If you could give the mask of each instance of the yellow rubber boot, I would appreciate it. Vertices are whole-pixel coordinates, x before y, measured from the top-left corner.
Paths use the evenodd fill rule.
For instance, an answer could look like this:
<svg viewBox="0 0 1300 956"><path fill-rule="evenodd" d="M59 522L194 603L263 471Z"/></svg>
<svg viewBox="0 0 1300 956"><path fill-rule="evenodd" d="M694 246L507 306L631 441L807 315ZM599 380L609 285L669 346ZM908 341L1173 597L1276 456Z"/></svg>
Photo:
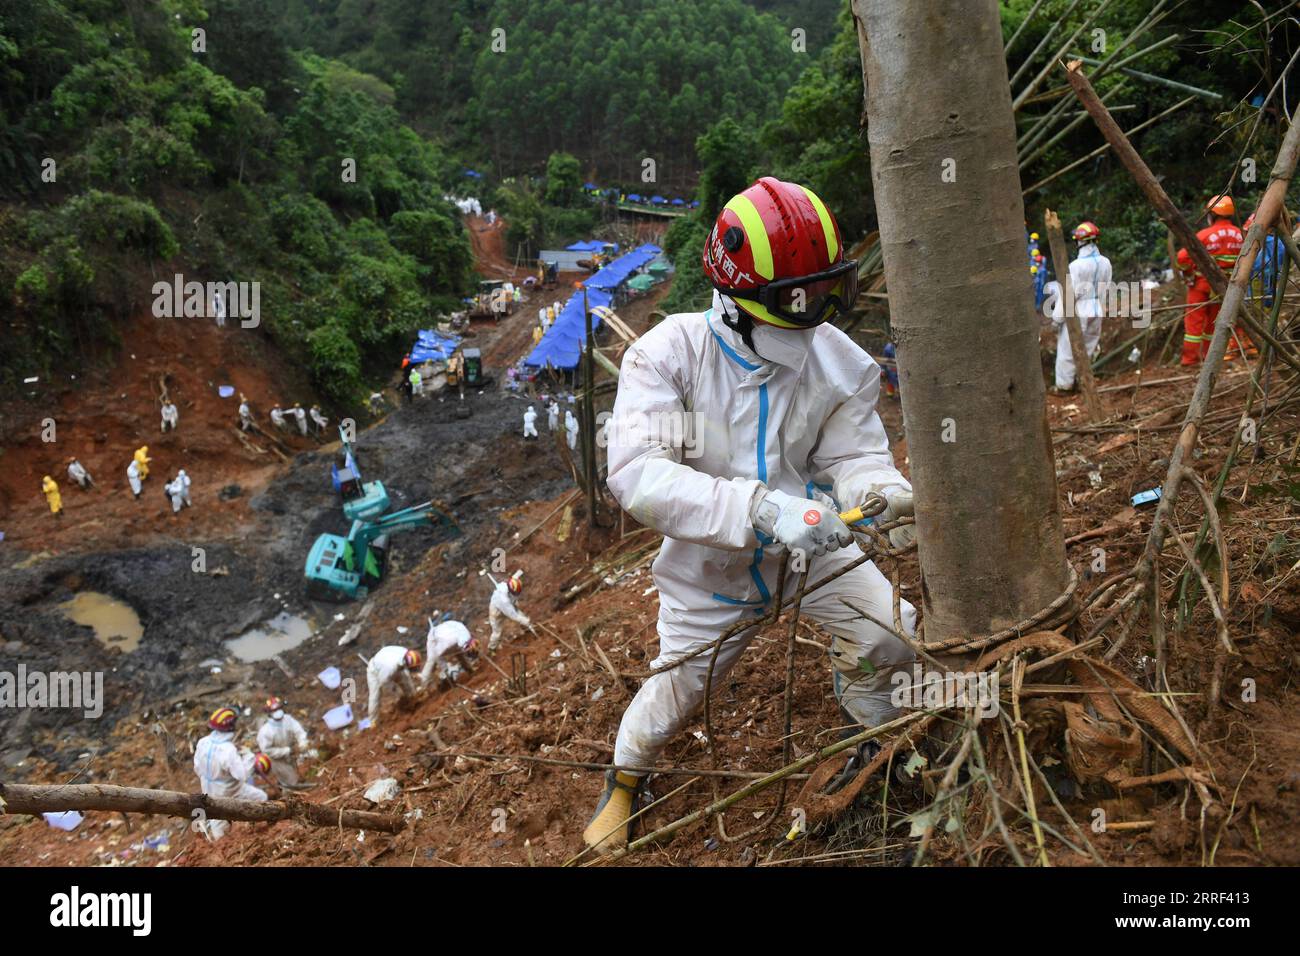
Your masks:
<svg viewBox="0 0 1300 956"><path fill-rule="evenodd" d="M583 834L584 842L602 855L627 846L629 834L628 819L635 810L636 801L641 789L642 778L624 772L611 770L606 773L605 788L595 813Z"/></svg>

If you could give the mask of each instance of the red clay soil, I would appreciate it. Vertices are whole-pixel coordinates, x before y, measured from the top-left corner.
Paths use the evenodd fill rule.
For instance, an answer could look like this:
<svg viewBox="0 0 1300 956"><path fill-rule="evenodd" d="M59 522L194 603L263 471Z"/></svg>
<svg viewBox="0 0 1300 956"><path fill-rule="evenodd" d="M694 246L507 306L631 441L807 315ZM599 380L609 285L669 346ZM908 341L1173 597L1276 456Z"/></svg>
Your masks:
<svg viewBox="0 0 1300 956"><path fill-rule="evenodd" d="M217 845L186 831L186 821L91 813L76 833L65 834L30 819L0 818L0 863L51 864L518 866L587 863L579 837L602 785L599 770L526 760L609 762L619 718L639 681L611 676L596 646L620 673L642 672L656 653L657 598L647 567L608 576L566 604L569 588L590 578L592 560L612 549L631 555L655 538L612 512L603 513L609 527L589 534L581 496L572 497L572 533L560 541L565 495L526 503L501 515L496 540L475 542L475 558L446 564L444 545L384 586L366 631L394 635L398 626L410 627L409 644L421 641L432 579L455 572L460 600L477 609L465 622L485 638L488 584L475 560L494 546L508 549L507 566L525 571L524 609L540 626L538 636L511 625L495 661L513 680L481 661L458 687L424 693L408 706L386 696L379 730L328 732L318 716L338 699L309 677L293 681L290 707L307 725L322 757L304 763L314 803L402 813L409 826L397 835L308 828L295 823L239 824ZM1252 488L1269 478L1276 461L1265 457L1233 473L1226 516L1233 561L1233 601L1227 612L1240 653L1226 665L1224 707L1199 735L1221 799L1204 822L1180 785L1150 788L1121 800L1091 792L1065 804L1084 826L1094 806L1107 805L1112 819L1155 821L1150 828L1088 836L1106 861L1116 865L1201 864L1300 864L1296 819L1300 758L1300 665L1294 635L1300 627L1300 578L1285 576L1263 547L1296 513ZM1111 571L1132 565L1150 528L1151 511L1125 512L1131 494L1160 482L1177 422L1193 385L1176 369L1151 367L1145 379L1177 379L1165 385L1102 394L1108 413L1144 422L1142 429L1100 434L1055 431L1058 477L1067 538L1113 523L1112 531L1071 542L1068 552L1088 594L1093 547L1104 546ZM860 855L816 860L826 864L900 863L908 829L894 826L928 801L904 785L890 790L888 831L856 831L846 822L785 845L790 810L773 787L727 811L724 835L715 822L697 824L628 860L629 865L723 865L786 864L850 847ZM718 768L765 772L782 764L785 626L762 633L718 691L713 708ZM194 700L165 719L178 751L172 768L151 716L121 721L109 750L92 760L96 782L193 789L185 740L198 738L210 701ZM823 653L802 643L797 649L792 750L797 756L834 739L839 721ZM1181 705L1190 725L1198 728L1215 650L1214 630L1202 601L1188 630L1173 640L1171 684L1189 693ZM667 798L647 814L647 827L659 827L742 785L742 781L657 775L649 784L655 798ZM661 763L690 769L713 767L697 719L666 752ZM1232 433L1211 422L1193 467L1212 480ZM1299 429L1294 413L1283 411L1265 432L1263 456L1287 451ZM1050 397L1047 416L1054 430L1085 426L1077 399ZM374 809L361 795L370 780L394 776L403 790L395 802ZM1243 378L1228 374L1214 407L1231 419ZM1117 663L1132 674L1150 642L1140 627ZM957 843L940 834L931 849L937 863L963 859ZM1180 529L1194 533L1202 512L1190 498L1175 514ZM901 430L898 400L886 399L881 410L892 439ZM918 574L914 557L901 567L906 596L914 599ZM1256 681L1258 703L1243 704L1233 695L1245 677ZM233 702L252 704L267 687L233 688ZM544 436L519 454L548 456L553 436ZM143 837L170 829L165 852L144 845ZM1054 864L1089 865L1057 844ZM1141 372L1105 378L1106 385L1132 385ZM1005 853L986 847L983 863L1007 864ZM1064 830L1059 814L1048 808L1043 818ZM814 627L804 624L803 637L825 641ZM462 756L439 756L442 743ZM905 471L905 448L894 446Z"/></svg>
<svg viewBox="0 0 1300 956"><path fill-rule="evenodd" d="M286 408L297 401L307 408L317 400L301 368L281 359L258 332L229 323L224 330L203 319L159 319L145 314L122 329L123 347L115 368L79 373L74 381L43 384L37 401L14 401L0 409L0 525L8 544L34 550L94 549L101 540L115 544L126 532L147 544L151 533L172 534L178 521L213 538L237 538L245 532L246 504L217 498L221 487L236 482L248 493L257 491L278 470L280 459L269 451L263 455L248 451L236 435L240 391L248 397L261 428L272 430L267 414L276 401ZM191 476L194 506L175 519L160 489L182 467ZM125 473L135 450L145 444L153 461L141 500L132 497ZM65 513L61 519L51 516L41 493L41 478L48 473L59 483ZM161 382L180 412L177 430L163 434L160 428ZM67 479L67 460L76 455L97 483L91 491L82 491ZM318 439L295 434L280 437L290 453L318 446ZM56 442L42 441L43 421L55 420ZM220 384L234 387L232 398L218 397ZM267 441L252 434L253 443L266 449Z"/></svg>

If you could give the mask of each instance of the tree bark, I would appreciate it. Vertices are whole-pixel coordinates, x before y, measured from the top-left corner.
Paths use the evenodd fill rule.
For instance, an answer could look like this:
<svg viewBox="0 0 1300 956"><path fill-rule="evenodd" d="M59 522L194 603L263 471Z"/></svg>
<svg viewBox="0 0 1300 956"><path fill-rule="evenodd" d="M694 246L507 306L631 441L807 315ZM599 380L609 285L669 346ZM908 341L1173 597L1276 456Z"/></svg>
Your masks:
<svg viewBox="0 0 1300 956"><path fill-rule="evenodd" d="M205 796L200 794L94 784L70 785L25 785L0 783L0 812L9 814L22 813L36 815L46 812L100 810L147 813L190 818L200 809L207 818L249 822L269 822L290 819L313 826L372 830L393 833L400 832L404 827L403 817L365 811L333 809L299 800L271 801L262 802Z"/></svg>
<svg viewBox="0 0 1300 956"><path fill-rule="evenodd" d="M1050 436L1046 420L1037 321L1025 264L1024 213L1016 160L1015 131L996 0L853 0L866 82L871 162L916 502L927 642L997 631L1037 614L1066 592L1071 574L1066 562Z"/></svg>

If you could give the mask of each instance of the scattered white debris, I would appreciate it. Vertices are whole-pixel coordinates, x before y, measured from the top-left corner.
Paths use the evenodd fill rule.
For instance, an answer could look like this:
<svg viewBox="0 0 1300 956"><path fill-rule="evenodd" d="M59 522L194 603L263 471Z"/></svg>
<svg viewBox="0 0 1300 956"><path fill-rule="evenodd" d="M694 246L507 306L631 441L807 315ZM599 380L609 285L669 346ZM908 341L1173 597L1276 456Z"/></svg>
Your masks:
<svg viewBox="0 0 1300 956"><path fill-rule="evenodd" d="M368 787L364 794L364 798L374 803L384 803L394 799L400 794L400 788L396 779L391 777L378 779Z"/></svg>

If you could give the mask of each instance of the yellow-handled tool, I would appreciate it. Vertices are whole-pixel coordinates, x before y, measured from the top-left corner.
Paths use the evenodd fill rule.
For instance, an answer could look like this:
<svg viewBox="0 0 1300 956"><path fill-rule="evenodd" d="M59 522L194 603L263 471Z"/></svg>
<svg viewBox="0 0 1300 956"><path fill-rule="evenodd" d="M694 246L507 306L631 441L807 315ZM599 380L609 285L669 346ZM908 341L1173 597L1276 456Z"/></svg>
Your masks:
<svg viewBox="0 0 1300 956"><path fill-rule="evenodd" d="M868 518L873 517L883 512L887 506L887 502L884 496L874 492L869 494L863 504L850 510L839 514L839 518L847 525L851 527L855 524Z"/></svg>

